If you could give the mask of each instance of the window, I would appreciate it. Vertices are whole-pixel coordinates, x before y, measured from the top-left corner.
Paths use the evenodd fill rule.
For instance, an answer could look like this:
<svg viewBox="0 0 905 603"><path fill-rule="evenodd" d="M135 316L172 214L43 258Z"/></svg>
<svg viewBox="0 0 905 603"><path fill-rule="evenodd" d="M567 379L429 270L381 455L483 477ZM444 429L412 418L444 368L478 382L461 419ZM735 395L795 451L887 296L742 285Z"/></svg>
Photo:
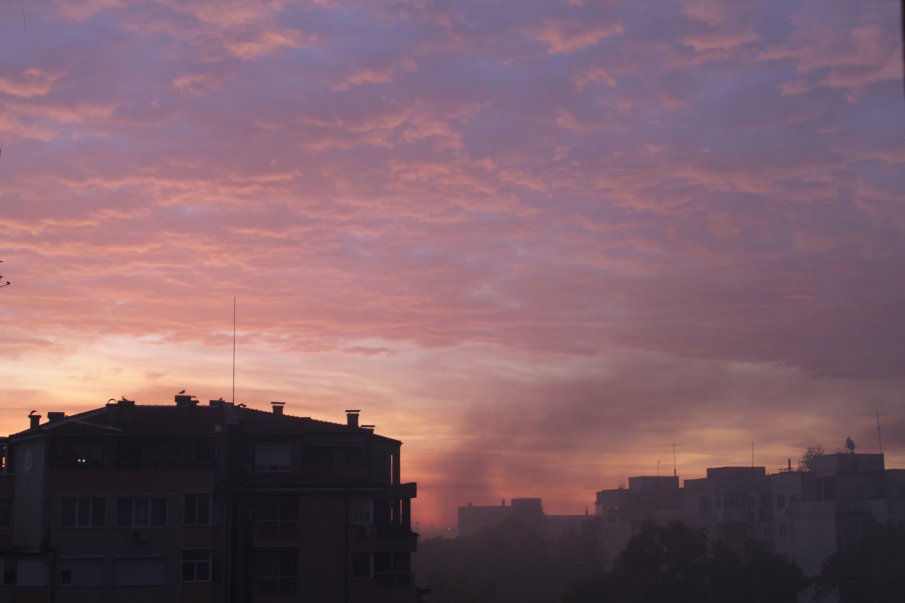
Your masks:
<svg viewBox="0 0 905 603"><path fill-rule="evenodd" d="M289 472L291 469L291 449L287 447L258 447L255 451L255 471L263 473L284 472Z"/></svg>
<svg viewBox="0 0 905 603"><path fill-rule="evenodd" d="M778 509L784 509L785 507L785 496L782 494L778 494L777 497L776 501L776 505Z"/></svg>
<svg viewBox="0 0 905 603"><path fill-rule="evenodd" d="M779 524L778 529L778 533L780 538L787 538L788 536L788 530L786 525L784 524Z"/></svg>
<svg viewBox="0 0 905 603"><path fill-rule="evenodd" d="M105 523L105 499L101 498L63 498L63 512L62 525L66 528L90 528L103 527Z"/></svg>
<svg viewBox="0 0 905 603"><path fill-rule="evenodd" d="M185 494L184 519L184 523L188 525L209 525L211 522L211 495L207 493L200 493L196 494Z"/></svg>
<svg viewBox="0 0 905 603"><path fill-rule="evenodd" d="M369 499L357 499L352 501L352 513L351 522L354 524L363 525L372 523L372 501Z"/></svg>
<svg viewBox="0 0 905 603"><path fill-rule="evenodd" d="M16 559L10 558L0 558L0 584L5 585L15 585L17 582L17 563Z"/></svg>
<svg viewBox="0 0 905 603"><path fill-rule="evenodd" d="M102 558L63 558L58 561L60 572L60 584L65 586L80 587L102 586L104 583L104 570Z"/></svg>
<svg viewBox="0 0 905 603"><path fill-rule="evenodd" d="M213 570L212 550L185 550L182 554L182 581L187 582L207 582L212 580Z"/></svg>
<svg viewBox="0 0 905 603"><path fill-rule="evenodd" d="M0 498L0 528L8 528L12 527L12 506L13 500L10 498Z"/></svg>
<svg viewBox="0 0 905 603"><path fill-rule="evenodd" d="M255 554L255 576L256 592L261 595L278 595L295 594L298 590L298 553L296 548L277 548L275 549L256 549Z"/></svg>
<svg viewBox="0 0 905 603"><path fill-rule="evenodd" d="M384 552L378 552L373 555L373 577L378 584L384 586L398 586L411 584L411 568L410 553L398 552L394 553Z"/></svg>
<svg viewBox="0 0 905 603"><path fill-rule="evenodd" d="M352 561L352 577L358 579L367 579L372 577L371 558L371 553L354 553Z"/></svg>
<svg viewBox="0 0 905 603"><path fill-rule="evenodd" d="M157 527L166 525L166 498L119 498L117 502L116 526L121 527Z"/></svg>
<svg viewBox="0 0 905 603"><path fill-rule="evenodd" d="M118 586L153 586L166 584L166 561L164 557L121 557L114 560L114 584Z"/></svg>
<svg viewBox="0 0 905 603"><path fill-rule="evenodd" d="M334 448L324 445L316 445L312 444L303 446L302 451L302 464L305 469L316 469L333 468L335 464L335 460L336 456Z"/></svg>
<svg viewBox="0 0 905 603"><path fill-rule="evenodd" d="M258 538L272 539L285 538L295 538L297 534L299 510L297 497L292 495L284 495L280 496L264 496L256 498L254 502L254 516Z"/></svg>

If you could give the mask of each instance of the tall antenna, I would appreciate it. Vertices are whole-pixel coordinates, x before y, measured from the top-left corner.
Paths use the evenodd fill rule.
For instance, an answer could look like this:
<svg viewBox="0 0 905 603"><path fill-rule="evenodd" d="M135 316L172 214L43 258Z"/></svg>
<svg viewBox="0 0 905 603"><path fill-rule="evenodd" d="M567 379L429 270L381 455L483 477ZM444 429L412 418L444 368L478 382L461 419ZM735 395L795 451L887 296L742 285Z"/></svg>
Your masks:
<svg viewBox="0 0 905 603"><path fill-rule="evenodd" d="M751 467L754 467L755 449L755 443L756 442L752 441L751 446Z"/></svg>
<svg viewBox="0 0 905 603"><path fill-rule="evenodd" d="M234 295L233 314L233 342L232 365L232 396L231 402L235 404L235 377L236 355L236 298Z"/></svg>
<svg viewBox="0 0 905 603"><path fill-rule="evenodd" d="M670 446L672 450L673 470L673 476L677 478L677 464L676 447L682 445L674 441L669 444L664 444L660 446Z"/></svg>
<svg viewBox="0 0 905 603"><path fill-rule="evenodd" d="M676 443L672 442L673 464L673 476L677 478L677 472L676 451Z"/></svg>
<svg viewBox="0 0 905 603"><path fill-rule="evenodd" d="M880 416L889 416L888 413L879 413L879 410L876 410L875 413L865 414L859 416L875 416L877 424L877 432L879 452L882 454L883 451L882 446L880 418Z"/></svg>

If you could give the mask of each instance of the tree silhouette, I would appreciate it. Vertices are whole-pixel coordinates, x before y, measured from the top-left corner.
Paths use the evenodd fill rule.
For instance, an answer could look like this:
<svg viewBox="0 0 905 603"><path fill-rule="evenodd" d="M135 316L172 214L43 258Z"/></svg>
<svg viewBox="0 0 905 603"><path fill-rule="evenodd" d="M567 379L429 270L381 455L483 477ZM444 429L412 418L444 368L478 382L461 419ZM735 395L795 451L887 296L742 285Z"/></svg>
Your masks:
<svg viewBox="0 0 905 603"><path fill-rule="evenodd" d="M802 472L809 471L813 471L813 463L814 459L826 455L825 451L823 447L818 445L809 445L798 461L798 471Z"/></svg>
<svg viewBox="0 0 905 603"><path fill-rule="evenodd" d="M841 603L901 603L905 598L905 526L898 524L881 525L876 523L866 525L862 539L854 544L838 551L825 559L816 583L815 601L837 601Z"/></svg>
<svg viewBox="0 0 905 603"><path fill-rule="evenodd" d="M563 603L725 603L796 603L798 594L808 585L803 573L796 565L766 549L756 542L749 542L741 556L721 543L709 548L704 531L693 529L678 521L664 526L647 525L629 541L609 572L600 572L576 586L562 598Z"/></svg>

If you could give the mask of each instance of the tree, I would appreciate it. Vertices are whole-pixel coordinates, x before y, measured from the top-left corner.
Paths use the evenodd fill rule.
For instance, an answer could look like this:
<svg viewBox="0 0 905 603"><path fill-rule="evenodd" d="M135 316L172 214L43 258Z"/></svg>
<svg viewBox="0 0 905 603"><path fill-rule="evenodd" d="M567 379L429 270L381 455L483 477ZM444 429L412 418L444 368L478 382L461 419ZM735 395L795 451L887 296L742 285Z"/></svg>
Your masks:
<svg viewBox="0 0 905 603"><path fill-rule="evenodd" d="M665 526L646 525L632 538L614 563L610 573L599 572L576 586L563 598L563 603L721 603L728 601L736 603L795 603L798 595L808 584L803 572L793 563L767 550L758 543L750 542L741 555L719 543L709 548L704 531L693 529L679 522L673 522Z"/></svg>
<svg viewBox="0 0 905 603"><path fill-rule="evenodd" d="M862 537L857 542L834 553L825 559L816 582L815 601L837 601L841 603L901 603L905 598L905 526L898 524L879 525L875 522L867 524Z"/></svg>
<svg viewBox="0 0 905 603"><path fill-rule="evenodd" d="M433 603L549 603L557 600L568 587L591 573L596 564L594 534L589 530L554 537L547 535L542 521L524 522L512 517L494 527L486 529L476 536L451 539L433 538L419 543L419 550L413 561L418 585L431 589L429 600Z"/></svg>
<svg viewBox="0 0 905 603"><path fill-rule="evenodd" d="M813 464L814 459L826 455L825 451L823 447L818 445L809 445L798 462L798 472L814 471Z"/></svg>

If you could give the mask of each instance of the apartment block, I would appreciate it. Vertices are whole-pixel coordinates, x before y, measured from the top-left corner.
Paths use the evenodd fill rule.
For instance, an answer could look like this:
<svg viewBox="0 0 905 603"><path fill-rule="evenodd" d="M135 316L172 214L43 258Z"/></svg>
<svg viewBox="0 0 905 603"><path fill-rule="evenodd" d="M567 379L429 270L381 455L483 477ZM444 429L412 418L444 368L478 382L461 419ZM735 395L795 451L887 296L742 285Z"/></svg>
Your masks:
<svg viewBox="0 0 905 603"><path fill-rule="evenodd" d="M30 428L5 440L4 472L0 476L0 602L246 602L414 602L421 599L410 572L417 536L411 529L411 500L416 497L416 483L401 483L400 441L377 435L371 427L358 425L359 411L347 410L344 424L287 415L284 403L274 402L270 413L214 399L204 406L193 396L179 394L172 405L140 405L127 399L112 400L102 407L70 416L60 412L49 413L47 423L33 412Z"/></svg>

